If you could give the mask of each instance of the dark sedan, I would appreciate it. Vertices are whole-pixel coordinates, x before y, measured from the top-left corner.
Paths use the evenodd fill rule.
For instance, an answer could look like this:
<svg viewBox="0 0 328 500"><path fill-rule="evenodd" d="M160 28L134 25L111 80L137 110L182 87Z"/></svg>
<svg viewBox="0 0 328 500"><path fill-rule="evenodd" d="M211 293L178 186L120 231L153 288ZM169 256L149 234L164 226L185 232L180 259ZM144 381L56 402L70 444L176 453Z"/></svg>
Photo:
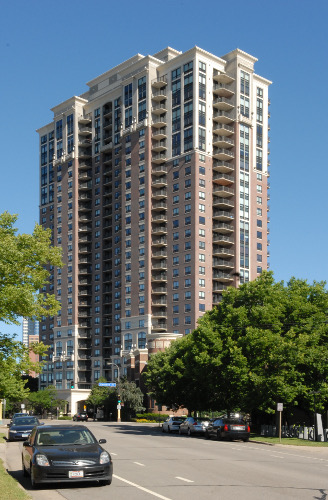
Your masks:
<svg viewBox="0 0 328 500"><path fill-rule="evenodd" d="M42 425L38 419L39 418L26 416L24 417L16 417L13 421L9 428L8 433L8 441L26 440L32 431L35 426Z"/></svg>
<svg viewBox="0 0 328 500"><path fill-rule="evenodd" d="M235 439L239 440L248 441L250 436L250 428L246 421L240 418L219 417L221 418L213 419L211 420L205 432L205 437L208 439L213 437L220 440L223 439L231 440Z"/></svg>
<svg viewBox="0 0 328 500"><path fill-rule="evenodd" d="M73 421L88 421L88 414L85 412L78 412L80 413L76 413L73 417Z"/></svg>
<svg viewBox="0 0 328 500"><path fill-rule="evenodd" d="M101 444L106 443L105 439L97 440L93 434L84 425L46 425L34 428L28 440L23 443L22 460L23 471L25 476L30 476L31 482L33 488L42 483L57 483L81 481L97 481L104 486L112 483L113 466L110 454L102 448Z"/></svg>

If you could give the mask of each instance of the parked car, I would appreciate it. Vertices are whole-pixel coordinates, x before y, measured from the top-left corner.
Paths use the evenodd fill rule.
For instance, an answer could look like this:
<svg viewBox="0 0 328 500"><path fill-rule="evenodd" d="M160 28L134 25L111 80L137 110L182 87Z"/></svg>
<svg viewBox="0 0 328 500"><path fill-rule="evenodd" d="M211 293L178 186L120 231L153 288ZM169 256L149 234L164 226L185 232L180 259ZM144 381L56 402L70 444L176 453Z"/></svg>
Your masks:
<svg viewBox="0 0 328 500"><path fill-rule="evenodd" d="M38 419L39 418L27 416L27 414L23 417L16 417L9 428L8 433L8 441L26 440L26 439L32 431L34 427L38 425L42 425Z"/></svg>
<svg viewBox="0 0 328 500"><path fill-rule="evenodd" d="M18 417L26 417L30 415L27 413L15 413L11 418L9 424L6 425L9 427L10 427L14 419Z"/></svg>
<svg viewBox="0 0 328 500"><path fill-rule="evenodd" d="M180 426L183 421L184 421L186 417L180 416L172 416L163 422L162 427L162 432L167 432L169 433L173 431L179 431Z"/></svg>
<svg viewBox="0 0 328 500"><path fill-rule="evenodd" d="M76 413L73 417L73 421L88 421L88 416L86 412L78 412L80 413Z"/></svg>
<svg viewBox="0 0 328 500"><path fill-rule="evenodd" d="M236 439L240 439L244 441L248 441L250 436L250 428L246 421L242 418L238 417L221 417L211 421L206 429L205 433L205 437L209 439L213 437L220 440L223 439L231 440Z"/></svg>
<svg viewBox="0 0 328 500"><path fill-rule="evenodd" d="M204 417L187 417L184 422L182 422L179 428L179 434L186 434L189 436L196 434L204 434L209 422L209 419Z"/></svg>
<svg viewBox="0 0 328 500"><path fill-rule="evenodd" d="M97 481L103 485L112 483L113 465L110 454L100 445L106 443L105 439L97 440L90 430L82 425L73 426L69 425L47 425L35 427L27 440L23 443L22 458L22 464L24 476L30 476L31 484L33 488L42 483L57 483L81 481Z"/></svg>

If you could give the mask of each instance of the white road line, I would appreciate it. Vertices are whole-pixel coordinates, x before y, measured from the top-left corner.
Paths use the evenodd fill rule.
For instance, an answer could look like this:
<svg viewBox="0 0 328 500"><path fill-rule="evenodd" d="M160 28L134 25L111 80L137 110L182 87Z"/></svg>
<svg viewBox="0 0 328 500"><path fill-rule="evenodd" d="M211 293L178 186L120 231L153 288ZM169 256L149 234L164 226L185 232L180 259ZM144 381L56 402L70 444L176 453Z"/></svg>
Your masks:
<svg viewBox="0 0 328 500"><path fill-rule="evenodd" d="M178 477L175 478L189 483L193 483L194 481L181 477L176 476Z"/></svg>
<svg viewBox="0 0 328 500"><path fill-rule="evenodd" d="M139 489L156 497L161 499L162 500L173 500L169 498L154 492L137 484L120 477L116 475L113 475L113 477Z"/></svg>
<svg viewBox="0 0 328 500"><path fill-rule="evenodd" d="M270 455L273 457L283 459L284 457L277 455Z"/></svg>
<svg viewBox="0 0 328 500"><path fill-rule="evenodd" d="M112 452L110 454L114 456L117 456L117 454Z"/></svg>
<svg viewBox="0 0 328 500"><path fill-rule="evenodd" d="M140 466L146 466L144 464L137 462L132 462Z"/></svg>

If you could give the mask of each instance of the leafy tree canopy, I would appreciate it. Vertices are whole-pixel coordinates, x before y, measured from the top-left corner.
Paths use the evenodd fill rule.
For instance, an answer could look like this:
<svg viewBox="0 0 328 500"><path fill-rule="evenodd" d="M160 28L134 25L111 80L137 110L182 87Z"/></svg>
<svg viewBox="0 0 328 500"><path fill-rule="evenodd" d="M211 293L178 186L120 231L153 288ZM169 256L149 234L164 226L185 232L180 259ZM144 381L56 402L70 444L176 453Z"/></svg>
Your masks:
<svg viewBox="0 0 328 500"><path fill-rule="evenodd" d="M313 392L317 393L316 398L317 410L328 406L328 327L327 323L328 297L324 282L309 284L304 280L291 279L286 285L282 282L275 283L272 272L263 272L257 280L241 285L239 289L231 288L225 293L219 306L208 312L200 319L197 329L186 337L176 341L165 351L151 356L145 376L146 384L158 402L170 406L186 406L189 410L238 410L251 411L256 409L270 413L274 412L278 400L291 408L298 406L313 410Z"/></svg>
<svg viewBox="0 0 328 500"><path fill-rule="evenodd" d="M44 411L48 411L55 407L59 406L61 402L57 397L57 389L53 386L49 386L44 389L36 392L31 392L28 396L28 406L32 409L34 413L43 415Z"/></svg>
<svg viewBox="0 0 328 500"><path fill-rule="evenodd" d="M51 246L51 230L46 230L37 224L32 234L17 234L17 230L14 226L18 216L4 212L0 217L0 321L19 324L18 320L19 316L39 319L42 315L55 315L58 311L60 306L54 295L46 294L38 294L39 289L43 287L48 281L49 272L46 268L47 264L62 267L61 252L59 248Z"/></svg>

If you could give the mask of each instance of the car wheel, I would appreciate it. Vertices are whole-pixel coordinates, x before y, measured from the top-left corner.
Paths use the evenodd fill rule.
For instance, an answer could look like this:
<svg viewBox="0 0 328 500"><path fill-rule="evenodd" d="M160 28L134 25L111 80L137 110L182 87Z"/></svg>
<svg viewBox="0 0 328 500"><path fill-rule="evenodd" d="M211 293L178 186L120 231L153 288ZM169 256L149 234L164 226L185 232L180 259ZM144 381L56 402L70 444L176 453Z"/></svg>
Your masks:
<svg viewBox="0 0 328 500"><path fill-rule="evenodd" d="M165 432L164 427L162 424L162 432L164 433Z"/></svg>
<svg viewBox="0 0 328 500"><path fill-rule="evenodd" d="M24 465L24 464L23 460L22 462L23 476L26 477L28 477L29 474L28 473Z"/></svg>
<svg viewBox="0 0 328 500"><path fill-rule="evenodd" d="M190 438L191 435L191 431L189 427L187 433Z"/></svg>
<svg viewBox="0 0 328 500"><path fill-rule="evenodd" d="M205 436L204 434L205 439L210 439L210 435L207 430L205 432Z"/></svg>
<svg viewBox="0 0 328 500"><path fill-rule="evenodd" d="M110 485L112 481L109 479L107 480L103 480L99 481L100 486L103 486Z"/></svg>
<svg viewBox="0 0 328 500"><path fill-rule="evenodd" d="M171 430L169 426L168 427L168 433L171 433Z"/></svg>
<svg viewBox="0 0 328 500"><path fill-rule="evenodd" d="M178 433L179 431L179 435L182 435L182 432L180 428L179 429Z"/></svg>
<svg viewBox="0 0 328 500"><path fill-rule="evenodd" d="M249 441L249 437L243 439L244 442L248 442Z"/></svg>

